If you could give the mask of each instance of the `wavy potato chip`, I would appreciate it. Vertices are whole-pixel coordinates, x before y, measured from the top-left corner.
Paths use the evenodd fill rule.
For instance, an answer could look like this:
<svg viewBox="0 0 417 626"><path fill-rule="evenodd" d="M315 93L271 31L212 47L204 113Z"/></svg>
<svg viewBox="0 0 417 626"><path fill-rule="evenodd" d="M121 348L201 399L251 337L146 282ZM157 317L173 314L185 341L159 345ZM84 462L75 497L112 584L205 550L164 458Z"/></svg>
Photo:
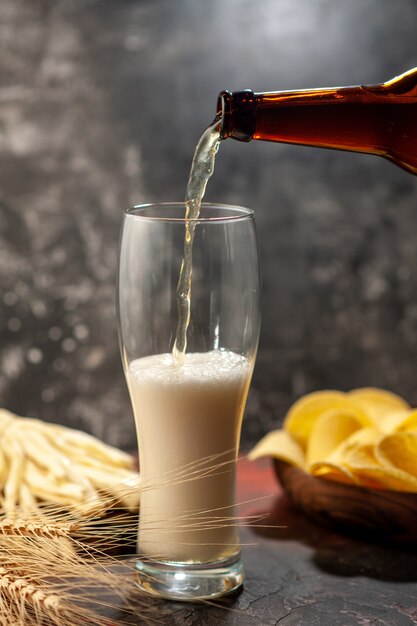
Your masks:
<svg viewBox="0 0 417 626"><path fill-rule="evenodd" d="M380 489L384 489L408 492L417 492L417 478L395 467L369 466L359 466L351 469L352 474L357 478L362 486Z"/></svg>
<svg viewBox="0 0 417 626"><path fill-rule="evenodd" d="M311 465L309 469L311 474L314 476L324 478L345 484L356 484L359 482L352 473L344 466L329 462L316 462Z"/></svg>
<svg viewBox="0 0 417 626"><path fill-rule="evenodd" d="M417 433L397 432L382 438L375 450L376 458L383 464L395 467L417 478Z"/></svg>
<svg viewBox="0 0 417 626"><path fill-rule="evenodd" d="M375 446L383 436L378 429L371 427L367 427L356 431L340 444L336 450L330 455L329 460L337 465L342 464L349 469L360 467L376 466L380 465L375 456Z"/></svg>
<svg viewBox="0 0 417 626"><path fill-rule="evenodd" d="M349 401L345 393L337 391L330 391L323 391L313 392L304 396L295 402L290 409L287 414L284 421L284 428L297 442L305 451L308 440L313 426L318 417L327 410L349 406Z"/></svg>
<svg viewBox="0 0 417 626"><path fill-rule="evenodd" d="M397 411L393 411L382 416L380 418L378 426L381 431L387 434L389 434L396 430L400 428L403 423L407 420L410 415L410 410L399 410ZM414 427L417 429L417 420Z"/></svg>
<svg viewBox="0 0 417 626"><path fill-rule="evenodd" d="M384 436L376 427L372 426L368 426L361 429L353 433L345 440L344 445L346 447L355 447L359 445L368 445L373 443L379 439Z"/></svg>
<svg viewBox="0 0 417 626"><path fill-rule="evenodd" d="M409 411L405 414L403 419L396 425L395 430L402 432L408 432L417 431L417 409L413 409L415 410Z"/></svg>
<svg viewBox="0 0 417 626"><path fill-rule="evenodd" d="M347 395L354 400L355 404L361 407L374 421L376 425L386 416L394 412L403 411L409 411L411 408L408 403L399 396L389 391L382 389L370 387L366 387L352 390Z"/></svg>
<svg viewBox="0 0 417 626"><path fill-rule="evenodd" d="M304 468L304 454L301 448L293 438L284 430L276 430L267 434L255 447L249 454L248 459L253 460L268 456L281 460L297 467Z"/></svg>
<svg viewBox="0 0 417 626"><path fill-rule="evenodd" d="M359 430L366 426L370 426L371 422L361 409L353 407L340 407L327 410L318 417L312 427L307 446L307 466L318 461L323 461L344 441L354 432Z"/></svg>

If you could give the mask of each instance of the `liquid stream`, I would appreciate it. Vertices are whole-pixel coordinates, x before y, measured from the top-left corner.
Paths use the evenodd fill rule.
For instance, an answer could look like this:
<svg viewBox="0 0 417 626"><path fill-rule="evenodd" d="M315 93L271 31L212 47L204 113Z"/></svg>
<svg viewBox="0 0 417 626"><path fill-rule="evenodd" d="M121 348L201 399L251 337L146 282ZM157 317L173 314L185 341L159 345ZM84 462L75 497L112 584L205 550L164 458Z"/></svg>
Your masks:
<svg viewBox="0 0 417 626"><path fill-rule="evenodd" d="M201 204L206 188L207 183L214 170L215 159L220 143L220 120L216 119L214 123L206 129L199 141L194 154L186 192L185 205L186 203L184 250L177 289L177 295L178 321L176 335L172 353L175 364L180 365L184 364L187 342L187 330L190 322L192 275L192 252L195 228L200 214Z"/></svg>

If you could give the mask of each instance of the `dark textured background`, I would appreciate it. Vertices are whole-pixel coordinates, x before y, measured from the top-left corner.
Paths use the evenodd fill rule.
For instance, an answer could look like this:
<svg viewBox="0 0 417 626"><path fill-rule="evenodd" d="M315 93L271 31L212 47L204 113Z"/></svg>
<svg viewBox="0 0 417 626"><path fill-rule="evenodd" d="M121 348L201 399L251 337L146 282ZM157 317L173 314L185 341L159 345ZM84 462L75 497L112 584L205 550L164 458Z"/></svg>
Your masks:
<svg viewBox="0 0 417 626"><path fill-rule="evenodd" d="M214 113L217 92L224 88L262 91L343 84L379 83L417 64L417 2L411 0L186 0L0 0L0 257L1 305L0 404L14 411L80 427L122 447L134 447L133 421L119 357L114 308L118 236L122 209L141 202L183 199L194 144ZM206 198L252 206L256 211L263 264L264 293L262 338L243 434L246 447L279 420L291 401L304 392L325 387L384 386L400 393L417 405L417 179L379 158L254 142L246 145L230 141L223 143Z"/></svg>

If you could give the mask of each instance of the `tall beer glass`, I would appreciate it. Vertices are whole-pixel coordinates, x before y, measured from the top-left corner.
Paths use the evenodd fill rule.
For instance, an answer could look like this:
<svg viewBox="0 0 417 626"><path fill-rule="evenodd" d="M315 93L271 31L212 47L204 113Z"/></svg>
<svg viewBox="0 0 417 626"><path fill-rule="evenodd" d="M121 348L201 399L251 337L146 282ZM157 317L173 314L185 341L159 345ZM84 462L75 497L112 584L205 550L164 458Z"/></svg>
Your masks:
<svg viewBox="0 0 417 626"><path fill-rule="evenodd" d="M121 238L118 284L118 316L122 359L134 411L139 447L139 459L142 484L138 535L137 582L147 592L164 597L188 600L221 596L238 588L243 582L238 530L234 515L236 462L243 414L256 354L260 323L260 273L253 211L240 207L203 203L199 218L194 221L191 304L186 353L182 365L173 359L172 352L178 321L176 290L184 251L185 207L182 203L137 206L125 212Z"/></svg>

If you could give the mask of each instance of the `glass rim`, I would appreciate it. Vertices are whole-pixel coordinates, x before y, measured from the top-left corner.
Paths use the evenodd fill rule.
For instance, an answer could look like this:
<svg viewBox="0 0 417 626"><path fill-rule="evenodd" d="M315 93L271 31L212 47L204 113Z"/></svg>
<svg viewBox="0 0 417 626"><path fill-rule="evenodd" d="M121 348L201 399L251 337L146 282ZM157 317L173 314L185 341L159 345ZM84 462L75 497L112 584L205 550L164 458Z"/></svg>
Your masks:
<svg viewBox="0 0 417 626"><path fill-rule="evenodd" d="M201 202L201 208L210 210L223 209L230 211L229 215L200 216L197 218L189 221L196 223L206 223L238 221L250 220L254 218L254 210L246 207L224 203ZM151 222L176 223L184 223L188 220L184 217L167 216L147 215L143 214L151 208L158 209L183 207L184 212L186 203L184 202L159 202L136 205L124 211L124 217L136 219Z"/></svg>

